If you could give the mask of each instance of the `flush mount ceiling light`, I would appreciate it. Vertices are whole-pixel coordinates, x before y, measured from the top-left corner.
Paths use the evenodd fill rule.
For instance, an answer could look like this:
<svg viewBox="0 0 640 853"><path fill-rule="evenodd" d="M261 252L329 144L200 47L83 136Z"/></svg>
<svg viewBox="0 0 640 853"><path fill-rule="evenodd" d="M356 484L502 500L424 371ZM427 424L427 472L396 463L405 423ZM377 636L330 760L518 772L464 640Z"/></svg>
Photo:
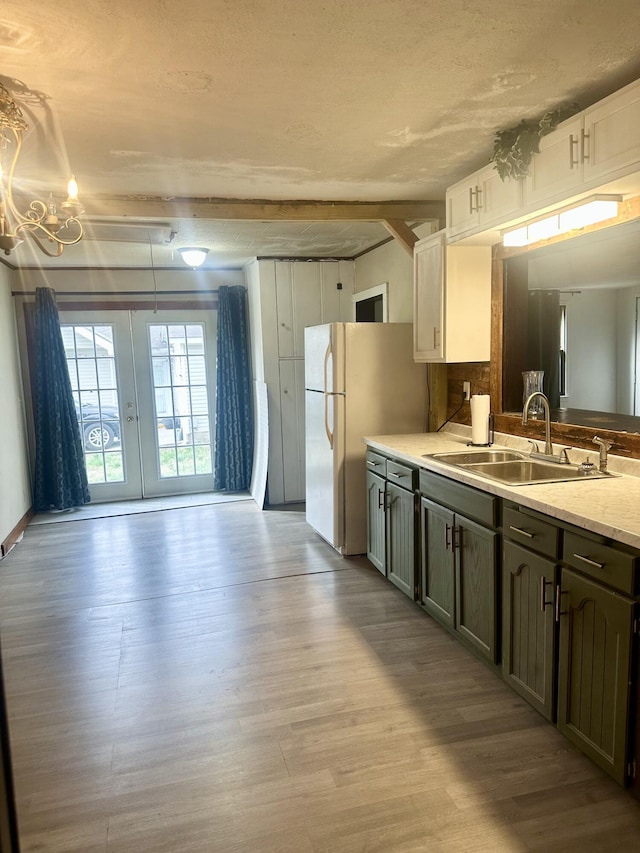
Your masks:
<svg viewBox="0 0 640 853"><path fill-rule="evenodd" d="M22 240L23 236L29 236L43 253L51 257L60 257L65 246L72 245L80 241L84 235L83 227L78 218L84 212L78 198L78 186L73 175L69 182L67 199L60 206L64 213L59 217L56 202L52 193L46 202L36 198L30 201L24 212L19 209L13 191L14 177L22 146L23 137L28 128L22 112L4 85L0 82L0 154L5 155L8 162L8 170L4 171L0 160L0 248L7 256Z"/></svg>
<svg viewBox="0 0 640 853"><path fill-rule="evenodd" d="M618 205L622 198L618 195L596 195L584 199L573 205L565 207L544 216L533 219L515 228L502 232L504 247L520 247L546 239L616 217L618 213Z"/></svg>
<svg viewBox="0 0 640 853"><path fill-rule="evenodd" d="M186 264L194 269L200 267L204 262L208 253L209 249L205 248L191 247L184 247L177 250Z"/></svg>

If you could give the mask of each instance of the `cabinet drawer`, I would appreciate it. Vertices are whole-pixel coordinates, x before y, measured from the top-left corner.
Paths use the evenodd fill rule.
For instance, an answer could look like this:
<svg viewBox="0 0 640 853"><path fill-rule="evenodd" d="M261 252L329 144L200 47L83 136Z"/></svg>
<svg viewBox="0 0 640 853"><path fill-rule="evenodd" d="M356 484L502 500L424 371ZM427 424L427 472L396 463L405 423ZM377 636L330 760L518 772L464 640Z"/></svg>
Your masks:
<svg viewBox="0 0 640 853"><path fill-rule="evenodd" d="M420 490L421 494L466 516L491 527L497 527L498 498L488 493L482 492L471 487L423 470L420 474Z"/></svg>
<svg viewBox="0 0 640 853"><path fill-rule="evenodd" d="M414 490L417 485L417 470L408 465L403 464L387 458L386 463L386 476L389 481L393 482L402 487L407 489Z"/></svg>
<svg viewBox="0 0 640 853"><path fill-rule="evenodd" d="M503 507L503 516L502 529L504 537L547 556L554 558L559 557L560 541L560 532L558 527L543 519L521 512L519 508L505 503Z"/></svg>
<svg viewBox="0 0 640 853"><path fill-rule="evenodd" d="M564 535L564 541L562 558L564 563L582 573L629 595L634 595L636 591L636 568L638 559L635 555L572 532L566 531Z"/></svg>
<svg viewBox="0 0 640 853"><path fill-rule="evenodd" d="M382 477L386 477L386 466L387 458L384 456L371 450L366 450L366 466L367 470L376 473Z"/></svg>

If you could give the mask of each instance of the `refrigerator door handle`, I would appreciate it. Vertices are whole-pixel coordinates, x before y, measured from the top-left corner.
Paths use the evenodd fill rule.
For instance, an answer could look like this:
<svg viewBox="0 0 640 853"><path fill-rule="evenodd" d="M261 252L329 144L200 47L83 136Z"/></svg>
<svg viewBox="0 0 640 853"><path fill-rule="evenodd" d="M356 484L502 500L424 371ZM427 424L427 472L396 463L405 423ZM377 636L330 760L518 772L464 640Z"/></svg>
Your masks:
<svg viewBox="0 0 640 853"><path fill-rule="evenodd" d="M324 385L323 389L325 394L329 393L328 392L327 380L328 378L328 366L329 360L332 354L332 344L331 340L330 340L325 353L324 362Z"/></svg>
<svg viewBox="0 0 640 853"><path fill-rule="evenodd" d="M329 443L331 450L333 450L334 444L334 438L333 433L330 429L329 424L329 400L331 395L324 393L324 403L325 425L325 430Z"/></svg>

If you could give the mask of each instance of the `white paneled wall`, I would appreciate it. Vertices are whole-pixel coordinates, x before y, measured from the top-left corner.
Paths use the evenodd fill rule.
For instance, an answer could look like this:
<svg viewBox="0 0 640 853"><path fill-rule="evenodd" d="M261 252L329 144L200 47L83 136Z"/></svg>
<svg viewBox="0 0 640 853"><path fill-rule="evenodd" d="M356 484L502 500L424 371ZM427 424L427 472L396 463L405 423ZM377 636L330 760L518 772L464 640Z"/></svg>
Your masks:
<svg viewBox="0 0 640 853"><path fill-rule="evenodd" d="M354 263L350 261L313 262L305 261L261 261L253 261L245 270L249 294L255 379L265 379L268 389L269 429L268 494L271 505L303 501L305 497L304 412L304 329L308 326L352 319L352 298L354 290Z"/></svg>

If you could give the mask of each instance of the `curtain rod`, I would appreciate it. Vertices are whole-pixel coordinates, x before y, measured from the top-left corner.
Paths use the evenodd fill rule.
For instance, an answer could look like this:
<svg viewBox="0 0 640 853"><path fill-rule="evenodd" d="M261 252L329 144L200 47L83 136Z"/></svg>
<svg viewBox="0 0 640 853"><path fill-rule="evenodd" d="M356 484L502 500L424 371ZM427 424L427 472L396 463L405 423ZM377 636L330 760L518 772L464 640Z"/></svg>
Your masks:
<svg viewBox="0 0 640 853"><path fill-rule="evenodd" d="M126 291L100 290L82 291L62 291L54 289L56 297L65 296L75 297L86 296L115 296L119 297L128 296L147 296L151 299L155 299L155 294L147 290L141 291L132 290ZM209 296L218 294L219 288L204 290L163 290L158 292L157 296L160 297L167 295L196 295ZM11 296L35 296L36 290L11 291Z"/></svg>

